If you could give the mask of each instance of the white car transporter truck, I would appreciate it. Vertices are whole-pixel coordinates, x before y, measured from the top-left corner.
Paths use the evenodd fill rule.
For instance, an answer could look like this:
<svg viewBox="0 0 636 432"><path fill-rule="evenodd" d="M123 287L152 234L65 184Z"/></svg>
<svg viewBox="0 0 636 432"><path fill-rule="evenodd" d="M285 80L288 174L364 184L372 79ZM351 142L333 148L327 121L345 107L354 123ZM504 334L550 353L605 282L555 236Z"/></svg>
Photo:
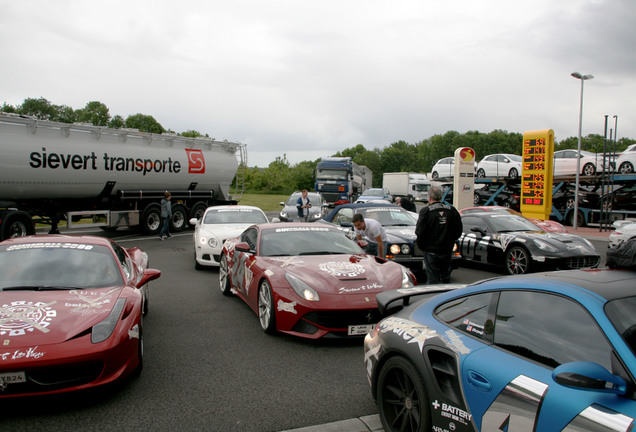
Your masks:
<svg viewBox="0 0 636 432"><path fill-rule="evenodd" d="M13 114L0 113L0 239L35 233L34 222L51 225L51 233L58 233L58 223L64 220L71 229L79 225L72 223L79 221L108 230L123 226L138 226L146 234L157 234L161 228L160 201L166 190L172 194L173 216L171 222L171 231L180 231L187 227L187 221L192 217L201 216L206 208L211 205L237 203L229 198L230 187L239 167L247 164L245 144L201 138L190 138L169 134L151 134L129 129L115 129L82 124L73 124L45 121Z"/></svg>

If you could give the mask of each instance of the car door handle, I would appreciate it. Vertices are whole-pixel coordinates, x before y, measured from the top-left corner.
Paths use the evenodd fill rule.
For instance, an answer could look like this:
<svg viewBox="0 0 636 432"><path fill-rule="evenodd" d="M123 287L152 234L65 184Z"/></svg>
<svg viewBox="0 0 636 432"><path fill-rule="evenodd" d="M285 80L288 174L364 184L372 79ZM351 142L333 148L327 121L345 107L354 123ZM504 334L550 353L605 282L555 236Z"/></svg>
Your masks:
<svg viewBox="0 0 636 432"><path fill-rule="evenodd" d="M481 391L490 391L492 388L492 386L488 380L482 375L472 370L469 370L467 376L467 380L470 385Z"/></svg>

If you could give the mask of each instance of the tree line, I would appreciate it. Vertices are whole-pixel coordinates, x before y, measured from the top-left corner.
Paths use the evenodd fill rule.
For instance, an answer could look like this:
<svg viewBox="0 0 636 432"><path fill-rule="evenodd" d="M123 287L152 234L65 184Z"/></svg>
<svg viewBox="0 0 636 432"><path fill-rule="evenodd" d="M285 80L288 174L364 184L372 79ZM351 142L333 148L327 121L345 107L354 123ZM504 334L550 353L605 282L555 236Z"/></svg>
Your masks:
<svg viewBox="0 0 636 432"><path fill-rule="evenodd" d="M494 130L488 133L473 131L462 133L454 131L434 135L419 142L411 143L401 140L384 147L370 150L359 144L328 156L351 157L357 164L366 166L373 172L373 187L381 187L383 172L406 172L429 173L436 161L444 157L453 156L456 148L469 147L474 149L479 159L487 154L500 153L522 154L522 133ZM55 105L43 98L27 98L21 105L13 106L4 103L0 111L33 116L40 119L70 123L79 122L115 128L134 128L144 132L158 133L175 132L166 129L150 115L138 113L124 118L119 115L111 116L106 105L97 101L88 102L85 107L77 110L64 105ZM319 159L291 164L284 153L264 168L243 166L246 192L273 193L287 193L303 189L314 190L314 170ZM629 145L636 143L635 139L623 138L609 144L602 135L591 134L581 138L581 149L601 154L605 150L619 152L623 150ZM555 143L555 150L576 149L578 145L578 137L569 137ZM178 134L189 137L210 137L194 130L188 130Z"/></svg>

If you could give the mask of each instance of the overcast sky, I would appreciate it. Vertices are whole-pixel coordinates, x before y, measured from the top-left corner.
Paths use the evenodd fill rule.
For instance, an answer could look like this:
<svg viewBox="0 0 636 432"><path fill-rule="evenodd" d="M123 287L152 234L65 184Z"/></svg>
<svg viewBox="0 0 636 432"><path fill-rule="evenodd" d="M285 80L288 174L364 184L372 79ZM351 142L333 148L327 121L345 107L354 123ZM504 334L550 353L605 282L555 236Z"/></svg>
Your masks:
<svg viewBox="0 0 636 432"><path fill-rule="evenodd" d="M43 97L55 104L81 108L94 99L108 105L111 115L148 114L176 133L193 129L215 138L247 143L249 166L265 166L283 154L291 164L316 159L362 143L369 151L402 140L412 143L452 130L462 133L472 130L487 133L495 129L517 132L553 128L556 140L578 135L580 81L570 76L573 71L595 75L584 86L583 134L604 134L604 115L609 115L611 129L618 115L618 137L636 138L636 0L382 0L248 0L136 1L0 0L0 101L19 106L25 99Z"/></svg>

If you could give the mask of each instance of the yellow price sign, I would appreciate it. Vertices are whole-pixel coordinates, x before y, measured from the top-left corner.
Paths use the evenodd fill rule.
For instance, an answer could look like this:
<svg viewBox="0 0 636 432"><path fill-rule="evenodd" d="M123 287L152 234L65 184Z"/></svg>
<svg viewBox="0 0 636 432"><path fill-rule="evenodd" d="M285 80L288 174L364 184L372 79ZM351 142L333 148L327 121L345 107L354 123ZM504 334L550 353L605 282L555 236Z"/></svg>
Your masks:
<svg viewBox="0 0 636 432"><path fill-rule="evenodd" d="M524 132L523 137L522 157L521 208L521 212L527 217L549 220L552 208L553 159L554 147L554 133L552 129Z"/></svg>

